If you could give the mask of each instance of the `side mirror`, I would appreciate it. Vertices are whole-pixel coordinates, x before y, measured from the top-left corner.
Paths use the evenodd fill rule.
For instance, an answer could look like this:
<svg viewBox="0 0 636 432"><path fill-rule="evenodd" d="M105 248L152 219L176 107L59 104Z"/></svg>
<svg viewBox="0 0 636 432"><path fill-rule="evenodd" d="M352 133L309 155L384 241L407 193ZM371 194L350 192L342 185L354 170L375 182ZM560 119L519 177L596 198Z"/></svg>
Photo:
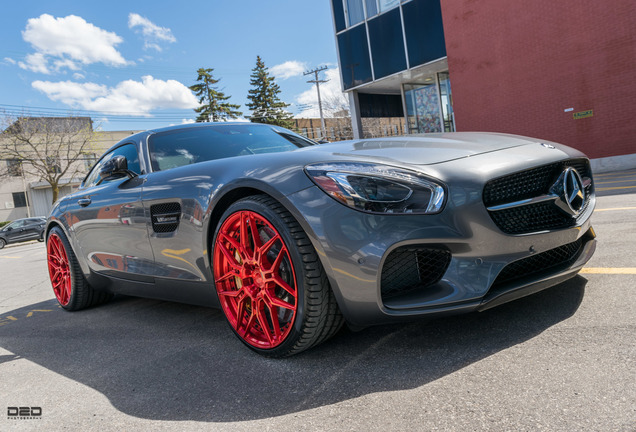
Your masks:
<svg viewBox="0 0 636 432"><path fill-rule="evenodd" d="M8 231L6 232L11 231L13 230L13 228L9 226L7 227L2 231Z"/></svg>
<svg viewBox="0 0 636 432"><path fill-rule="evenodd" d="M128 169L127 160L124 156L120 155L116 155L104 163L99 172L100 180L98 183L109 177L120 175L125 175L131 178L135 177L137 175Z"/></svg>

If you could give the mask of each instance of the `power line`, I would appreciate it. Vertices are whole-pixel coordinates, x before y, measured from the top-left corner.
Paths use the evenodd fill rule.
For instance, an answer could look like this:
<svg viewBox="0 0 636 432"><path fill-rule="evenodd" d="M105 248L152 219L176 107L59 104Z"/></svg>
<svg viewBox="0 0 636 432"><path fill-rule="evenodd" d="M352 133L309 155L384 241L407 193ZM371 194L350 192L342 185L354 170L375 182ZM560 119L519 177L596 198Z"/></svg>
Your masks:
<svg viewBox="0 0 636 432"><path fill-rule="evenodd" d="M319 80L318 74L322 71L329 69L326 65L313 70L305 72L304 75L314 74L315 78L306 82L316 84L318 99L319 113L320 111L321 127L323 139L326 135L326 130L320 93L320 84L328 82L330 80Z"/></svg>

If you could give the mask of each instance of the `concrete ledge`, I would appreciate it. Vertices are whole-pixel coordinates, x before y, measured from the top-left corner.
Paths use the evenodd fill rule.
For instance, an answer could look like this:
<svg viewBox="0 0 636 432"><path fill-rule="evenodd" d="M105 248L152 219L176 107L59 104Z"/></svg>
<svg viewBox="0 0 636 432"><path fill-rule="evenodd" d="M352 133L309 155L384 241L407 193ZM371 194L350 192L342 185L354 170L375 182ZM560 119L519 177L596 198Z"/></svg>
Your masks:
<svg viewBox="0 0 636 432"><path fill-rule="evenodd" d="M636 154L631 154L625 155L593 159L590 160L593 173L602 173L627 170L636 168Z"/></svg>

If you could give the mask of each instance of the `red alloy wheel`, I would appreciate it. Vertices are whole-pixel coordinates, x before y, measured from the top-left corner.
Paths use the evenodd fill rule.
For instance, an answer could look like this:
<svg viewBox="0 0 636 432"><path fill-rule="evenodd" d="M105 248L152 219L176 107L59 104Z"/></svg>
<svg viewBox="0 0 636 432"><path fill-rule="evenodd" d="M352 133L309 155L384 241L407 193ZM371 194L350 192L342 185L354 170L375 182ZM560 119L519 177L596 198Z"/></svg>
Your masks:
<svg viewBox="0 0 636 432"><path fill-rule="evenodd" d="M233 213L224 220L218 232L214 248L213 265L216 287L223 310L230 324L239 336L249 345L262 349L272 349L283 343L292 329L297 312L298 302L298 293L295 274L288 248L280 234L269 221L254 211L242 210Z"/></svg>
<svg viewBox="0 0 636 432"><path fill-rule="evenodd" d="M66 306L70 302L71 294L71 277L68 257L61 239L55 232L49 236L47 245L48 267L51 281L55 295L58 301L62 306Z"/></svg>

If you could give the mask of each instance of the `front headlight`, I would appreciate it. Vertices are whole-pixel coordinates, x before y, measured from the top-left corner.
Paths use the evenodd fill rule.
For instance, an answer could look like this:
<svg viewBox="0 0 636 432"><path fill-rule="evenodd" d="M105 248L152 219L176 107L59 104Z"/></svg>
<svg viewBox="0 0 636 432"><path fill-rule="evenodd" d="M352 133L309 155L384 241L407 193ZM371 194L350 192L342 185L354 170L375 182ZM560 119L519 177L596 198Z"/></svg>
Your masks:
<svg viewBox="0 0 636 432"><path fill-rule="evenodd" d="M434 181L413 172L390 166L367 163L346 163L321 163L308 165L304 168L308 176L325 192L338 201L352 208L370 213L423 214L433 214L438 213L442 210L445 199L444 187Z"/></svg>

